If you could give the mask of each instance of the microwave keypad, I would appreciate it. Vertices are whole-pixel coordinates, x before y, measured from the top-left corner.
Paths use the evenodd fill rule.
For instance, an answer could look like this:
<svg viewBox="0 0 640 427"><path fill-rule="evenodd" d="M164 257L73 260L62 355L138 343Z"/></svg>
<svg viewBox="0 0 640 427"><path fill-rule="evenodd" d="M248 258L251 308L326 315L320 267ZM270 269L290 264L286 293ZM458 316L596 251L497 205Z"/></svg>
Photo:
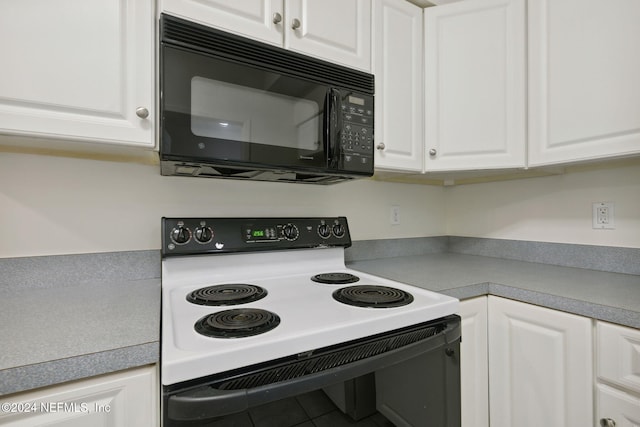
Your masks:
<svg viewBox="0 0 640 427"><path fill-rule="evenodd" d="M373 113L370 109L348 106L343 112L343 128L341 134L341 144L343 151L359 152L364 153L371 153L373 142Z"/></svg>

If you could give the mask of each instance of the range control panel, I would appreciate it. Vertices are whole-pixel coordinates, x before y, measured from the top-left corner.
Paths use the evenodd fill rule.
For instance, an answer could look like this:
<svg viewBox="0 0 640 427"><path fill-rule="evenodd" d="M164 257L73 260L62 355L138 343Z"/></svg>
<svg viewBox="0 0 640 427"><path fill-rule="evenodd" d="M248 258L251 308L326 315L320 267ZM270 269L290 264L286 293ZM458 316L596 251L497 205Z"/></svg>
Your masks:
<svg viewBox="0 0 640 427"><path fill-rule="evenodd" d="M351 241L346 217L324 217L322 218L162 218L162 258L172 256L272 250L325 247L351 247Z"/></svg>

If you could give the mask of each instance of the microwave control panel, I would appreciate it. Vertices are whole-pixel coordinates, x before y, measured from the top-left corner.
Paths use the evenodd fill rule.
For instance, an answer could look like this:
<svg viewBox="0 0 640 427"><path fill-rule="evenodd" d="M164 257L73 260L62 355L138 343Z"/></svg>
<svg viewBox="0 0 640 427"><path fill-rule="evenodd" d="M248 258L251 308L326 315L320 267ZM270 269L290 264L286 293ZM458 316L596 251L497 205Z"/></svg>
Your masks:
<svg viewBox="0 0 640 427"><path fill-rule="evenodd" d="M346 96L342 100L341 108L342 118L342 127L340 139L341 149L341 169L363 171L373 170L374 119L373 97L368 95L351 94Z"/></svg>

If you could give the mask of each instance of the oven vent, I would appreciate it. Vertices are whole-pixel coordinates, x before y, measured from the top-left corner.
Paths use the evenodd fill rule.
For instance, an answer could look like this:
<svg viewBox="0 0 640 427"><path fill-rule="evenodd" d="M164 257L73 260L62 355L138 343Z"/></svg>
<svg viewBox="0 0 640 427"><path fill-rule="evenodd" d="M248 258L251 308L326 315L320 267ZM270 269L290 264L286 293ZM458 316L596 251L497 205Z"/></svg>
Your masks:
<svg viewBox="0 0 640 427"><path fill-rule="evenodd" d="M398 349L423 340L438 334L447 328L447 323L441 323L433 326L424 327L420 329L401 332L395 335L387 335L380 337L376 337L337 348L333 347L313 353L309 356L305 355L292 360L279 361L274 365L263 367L250 373L237 376L213 383L212 388L222 390L235 390L248 389L302 377L352 363ZM297 360L303 356L304 360Z"/></svg>

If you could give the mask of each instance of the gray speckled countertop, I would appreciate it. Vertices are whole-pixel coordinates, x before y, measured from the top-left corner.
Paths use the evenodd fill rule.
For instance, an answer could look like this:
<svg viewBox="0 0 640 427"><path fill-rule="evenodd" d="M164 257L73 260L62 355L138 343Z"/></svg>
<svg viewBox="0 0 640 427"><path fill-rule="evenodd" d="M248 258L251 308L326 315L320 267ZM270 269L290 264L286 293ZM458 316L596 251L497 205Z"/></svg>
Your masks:
<svg viewBox="0 0 640 427"><path fill-rule="evenodd" d="M160 279L148 279L130 282L61 287L12 292L5 290L0 294L0 348L0 394L6 394L158 362L159 355Z"/></svg>
<svg viewBox="0 0 640 427"><path fill-rule="evenodd" d="M640 276L552 265L463 254L440 253L432 254L354 261L347 263L350 268L464 299L482 295L491 294L624 325L640 329Z"/></svg>
<svg viewBox="0 0 640 427"><path fill-rule="evenodd" d="M0 260L0 395L8 394L158 362L160 355L160 262L158 250L99 254L89 254ZM487 294L497 295L640 329L640 275L616 273L490 257L446 252L447 238L400 240L389 250L389 242L361 242L359 251L348 253L348 267L464 299ZM625 254L637 259L637 249ZM381 259L362 259L373 254Z"/></svg>
<svg viewBox="0 0 640 427"><path fill-rule="evenodd" d="M48 263L69 267L70 262L78 262L78 258L47 257L31 259L6 260L2 265L3 276L0 285L0 374L0 395L7 394L144 365L156 363L159 359L160 299L160 278L143 278L131 280L131 273L126 280L121 272L104 274L98 277L94 271L92 278L80 277L69 270L63 272L43 266ZM144 264L150 260L158 264L157 256L145 255ZM118 266L124 265L122 258L114 258ZM95 258L103 264L105 255ZM42 280L30 280L40 273ZM137 265L130 263L131 269L137 269ZM88 262L85 269L94 267ZM119 268L112 263L113 270ZM73 271L79 270L75 264ZM156 265L153 274L159 269Z"/></svg>

